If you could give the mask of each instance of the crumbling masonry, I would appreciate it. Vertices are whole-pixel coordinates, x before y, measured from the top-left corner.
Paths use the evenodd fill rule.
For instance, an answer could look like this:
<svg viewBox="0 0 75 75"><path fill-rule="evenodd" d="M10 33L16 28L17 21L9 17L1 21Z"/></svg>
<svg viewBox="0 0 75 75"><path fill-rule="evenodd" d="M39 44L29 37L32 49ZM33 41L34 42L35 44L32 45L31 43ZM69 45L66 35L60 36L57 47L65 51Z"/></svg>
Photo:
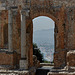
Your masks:
<svg viewBox="0 0 75 75"><path fill-rule="evenodd" d="M75 54L71 55L72 52L70 51L74 51L75 49L75 13L75 0L0 0L0 65L9 65L13 68L18 67L21 69L27 69L33 66L33 33L33 25L32 20L37 17L40 16L46 16L52 19L55 23L55 35L54 33L55 39L55 45L54 62L54 67L57 68L62 68L66 66L66 65L70 66L74 66L75 68ZM71 65L70 61L72 61L73 58L73 62ZM69 51L71 52L69 53L68 53ZM68 65L67 63L68 61Z"/></svg>

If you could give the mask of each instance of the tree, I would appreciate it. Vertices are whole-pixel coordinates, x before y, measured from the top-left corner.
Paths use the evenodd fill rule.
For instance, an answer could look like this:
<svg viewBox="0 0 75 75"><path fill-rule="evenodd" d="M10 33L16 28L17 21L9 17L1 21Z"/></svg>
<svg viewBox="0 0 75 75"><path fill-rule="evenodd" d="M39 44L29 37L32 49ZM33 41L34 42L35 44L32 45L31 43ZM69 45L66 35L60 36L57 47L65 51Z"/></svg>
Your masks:
<svg viewBox="0 0 75 75"><path fill-rule="evenodd" d="M40 62L41 64L44 60L43 59L43 55L38 47L36 43L34 43L33 46L33 55L36 55L37 56L37 60L41 61Z"/></svg>

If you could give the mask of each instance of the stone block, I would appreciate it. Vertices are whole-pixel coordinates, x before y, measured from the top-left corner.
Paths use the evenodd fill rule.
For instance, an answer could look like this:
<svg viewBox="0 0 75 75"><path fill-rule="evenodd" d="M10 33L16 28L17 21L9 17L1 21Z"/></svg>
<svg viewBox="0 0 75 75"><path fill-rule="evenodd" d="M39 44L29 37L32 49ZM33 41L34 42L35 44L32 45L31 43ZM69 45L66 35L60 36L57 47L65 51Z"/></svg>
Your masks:
<svg viewBox="0 0 75 75"><path fill-rule="evenodd" d="M21 69L28 69L28 65L27 60L20 60L20 66L19 64L20 68Z"/></svg>
<svg viewBox="0 0 75 75"><path fill-rule="evenodd" d="M75 75L75 72L56 72L58 73L54 72L56 73L52 72L50 72L46 75Z"/></svg>
<svg viewBox="0 0 75 75"><path fill-rule="evenodd" d="M12 67L12 68L16 68L16 65L19 65L18 62L19 61L17 57L17 53L15 52L10 52L3 50L4 51L0 51L0 65L3 65L1 66L6 65L7 66L8 65ZM5 67L4 66L4 68L5 68Z"/></svg>
<svg viewBox="0 0 75 75"><path fill-rule="evenodd" d="M67 52L67 59L66 57L67 62L67 66L70 67L75 67L75 50L69 50L71 51Z"/></svg>
<svg viewBox="0 0 75 75"><path fill-rule="evenodd" d="M33 56L33 63L34 67L38 68L39 66L40 68L40 61L36 59L38 58L34 55Z"/></svg>

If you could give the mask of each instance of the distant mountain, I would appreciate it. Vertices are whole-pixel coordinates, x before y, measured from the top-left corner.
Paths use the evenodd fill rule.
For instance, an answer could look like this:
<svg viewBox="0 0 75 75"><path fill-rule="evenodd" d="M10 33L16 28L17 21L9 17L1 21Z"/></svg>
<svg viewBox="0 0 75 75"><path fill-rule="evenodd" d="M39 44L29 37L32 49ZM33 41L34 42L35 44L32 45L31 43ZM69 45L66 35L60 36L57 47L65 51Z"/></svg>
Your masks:
<svg viewBox="0 0 75 75"><path fill-rule="evenodd" d="M53 61L53 57L54 49L54 29L48 29L44 30L39 30L34 32L33 35L33 42L36 43L41 50L41 51L44 55L44 59L45 58L48 60Z"/></svg>

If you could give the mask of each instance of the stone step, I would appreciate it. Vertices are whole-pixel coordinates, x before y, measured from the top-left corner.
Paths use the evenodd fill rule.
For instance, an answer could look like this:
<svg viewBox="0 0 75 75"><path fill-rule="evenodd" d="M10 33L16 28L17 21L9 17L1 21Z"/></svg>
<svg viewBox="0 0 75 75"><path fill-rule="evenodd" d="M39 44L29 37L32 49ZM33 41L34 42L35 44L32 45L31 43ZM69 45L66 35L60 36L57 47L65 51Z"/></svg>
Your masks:
<svg viewBox="0 0 75 75"><path fill-rule="evenodd" d="M0 65L0 70L7 70L12 69L12 66L10 65Z"/></svg>
<svg viewBox="0 0 75 75"><path fill-rule="evenodd" d="M26 70L21 71L17 70L0 70L0 75L29 75L29 71L24 71Z"/></svg>
<svg viewBox="0 0 75 75"><path fill-rule="evenodd" d="M36 75L47 75L48 71L49 73L50 71L53 67L49 66L44 66L42 67L37 69L36 71Z"/></svg>
<svg viewBox="0 0 75 75"><path fill-rule="evenodd" d="M50 72L46 75L75 75L75 72L56 72L58 73L54 72Z"/></svg>

